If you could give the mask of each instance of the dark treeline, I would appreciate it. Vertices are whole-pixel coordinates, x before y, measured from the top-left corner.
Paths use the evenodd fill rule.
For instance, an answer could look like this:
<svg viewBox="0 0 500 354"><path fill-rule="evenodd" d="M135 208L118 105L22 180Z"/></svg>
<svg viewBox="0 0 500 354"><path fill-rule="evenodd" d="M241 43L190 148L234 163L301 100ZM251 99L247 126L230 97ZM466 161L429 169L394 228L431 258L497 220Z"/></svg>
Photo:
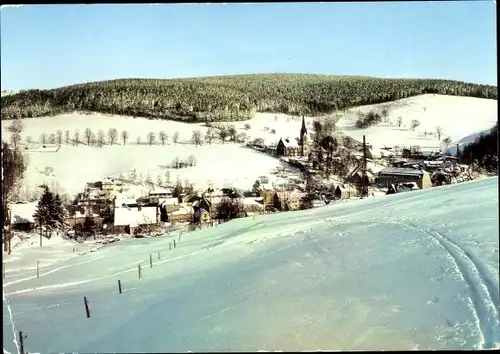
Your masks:
<svg viewBox="0 0 500 354"><path fill-rule="evenodd" d="M248 119L255 111L316 116L359 105L375 104L428 93L497 99L497 87L446 80L422 79L386 79L366 77L298 74L260 74L256 75L226 76L183 79L123 79L75 85L49 90L34 90L22 91L16 94L1 97L1 119L29 118L78 111L87 111L162 119L169 119L191 121L227 121Z"/></svg>
<svg viewBox="0 0 500 354"><path fill-rule="evenodd" d="M467 163L471 162L469 157L480 167L489 172L494 172L498 173L498 121L493 128L487 133L482 134L472 143L464 147L462 154L462 162Z"/></svg>

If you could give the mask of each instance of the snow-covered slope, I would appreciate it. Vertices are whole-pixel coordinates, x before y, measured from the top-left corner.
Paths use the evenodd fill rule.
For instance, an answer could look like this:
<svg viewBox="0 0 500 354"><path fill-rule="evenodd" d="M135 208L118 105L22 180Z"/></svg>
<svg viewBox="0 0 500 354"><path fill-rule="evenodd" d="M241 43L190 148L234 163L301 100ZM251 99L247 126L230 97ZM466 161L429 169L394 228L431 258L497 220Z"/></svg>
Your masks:
<svg viewBox="0 0 500 354"><path fill-rule="evenodd" d="M323 208L236 220L216 227L183 234L177 248L168 250L173 237L125 241L104 247L95 252L42 269L40 278L36 279L32 273L11 275L4 281L4 347L11 352L16 352L12 334L23 330L25 348L32 352L128 352L276 350L357 349L453 349L491 348L500 344L499 309L498 177L488 179L427 190L337 204ZM90 303L91 318L85 316L84 295ZM122 282L123 294L118 294L117 280ZM142 279L138 280L138 264L142 264ZM152 253L153 267L148 264Z"/></svg>
<svg viewBox="0 0 500 354"><path fill-rule="evenodd" d="M424 150L431 150L443 147L442 140L448 137L452 140L450 146L456 145L462 139L472 134L479 133L492 128L498 119L498 106L496 100L492 100L468 97L451 96L428 94L403 99L388 103L358 107L348 110L344 116L340 119L337 125L346 134L362 142L362 136L366 135L367 142L373 145L373 152L377 154L382 146L402 146L419 145ZM388 122L375 125L366 129L355 129L358 111L366 113L371 110L375 113L381 113L384 106L388 112ZM410 128L412 120L418 120L420 124L413 132ZM439 125L442 129L441 141L437 138L436 129ZM400 116L402 120L402 126L398 127L397 121Z"/></svg>
<svg viewBox="0 0 500 354"><path fill-rule="evenodd" d="M228 142L223 144L216 140L210 145L204 142L203 146L195 147L190 141L193 131L200 130L204 135L207 128L199 124L189 124L180 122L95 114L87 115L74 113L53 117L33 118L23 120L24 129L22 134L24 138L30 136L37 142L42 133L53 134L59 129L63 132L69 129L71 140L75 131L79 131L82 141L84 129L89 128L95 133L101 128L106 135L110 128L116 128L119 134L124 130L129 133L128 143L123 147L121 137L118 136L116 145L99 148L82 145L76 146L63 144L59 149L30 149L26 151L28 165L21 191L22 195L34 193L39 185L44 183L71 196L83 191L85 182L97 181L107 176L118 177L121 173L125 178L134 168L140 179L144 180L148 173L155 184L159 175L165 181L165 172L169 170L171 183L175 183L179 177L182 183L187 180L200 189L206 189L210 183L217 188L228 186L250 189L259 176L268 174L282 163L276 159L240 145ZM196 160L196 166L182 169L167 168L176 157L185 160L192 154ZM156 135L161 131L165 131L169 137L164 147L156 137L156 143L149 147L146 142L147 134L153 131ZM12 122L2 120L2 133L8 136L7 128ZM179 141L175 145L172 141L173 132L179 132ZM143 145L136 145L137 136L141 138ZM244 131L243 126L238 132Z"/></svg>

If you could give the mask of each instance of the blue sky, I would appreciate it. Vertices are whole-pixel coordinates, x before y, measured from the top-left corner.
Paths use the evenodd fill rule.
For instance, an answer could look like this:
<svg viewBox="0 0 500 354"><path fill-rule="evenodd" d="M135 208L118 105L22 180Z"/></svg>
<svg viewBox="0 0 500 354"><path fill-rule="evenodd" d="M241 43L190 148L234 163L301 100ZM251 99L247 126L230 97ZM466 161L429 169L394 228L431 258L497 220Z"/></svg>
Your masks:
<svg viewBox="0 0 500 354"><path fill-rule="evenodd" d="M453 79L497 85L496 42L496 6L493 1L423 2L324 3L213 4L109 5L29 5L18 8L1 8L1 89L52 88L76 83L128 77L166 78L276 72L363 75L382 77L425 77Z"/></svg>

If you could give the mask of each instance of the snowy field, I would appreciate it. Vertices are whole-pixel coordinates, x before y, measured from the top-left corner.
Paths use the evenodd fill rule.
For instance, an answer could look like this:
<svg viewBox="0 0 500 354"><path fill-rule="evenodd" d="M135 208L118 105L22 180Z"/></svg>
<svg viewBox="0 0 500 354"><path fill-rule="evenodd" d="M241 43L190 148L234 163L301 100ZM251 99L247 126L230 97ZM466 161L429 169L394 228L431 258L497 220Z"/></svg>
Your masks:
<svg viewBox="0 0 500 354"><path fill-rule="evenodd" d="M24 129L22 137L31 136L36 142L42 133L50 134L60 130L70 130L72 138L74 132L78 130L82 140L84 131L88 126L95 134L99 128L106 133L111 128L116 128L119 134L123 130L129 131L129 139L126 145L122 147L120 136L116 145L112 146L97 147L62 145L58 150L53 148L51 152L43 152L38 149L30 149L26 151L28 166L21 190L21 195L33 192L43 182L53 189L60 189L62 193L67 193L71 196L83 191L85 183L100 180L107 176L127 178L131 171L135 169L139 180L144 181L148 173L155 184L159 175L164 182L167 169L169 171L171 184L179 178L183 184L186 180L194 184L196 188L204 190L211 184L216 187L235 187L249 190L259 176L266 175L282 164L279 160L237 144L229 142L222 144L215 138L211 145L204 142L202 146L195 147L190 141L193 130L200 130L204 135L207 128L201 125L169 121L152 120L119 116L107 116L98 114L84 115L76 113L54 117L35 118L23 120ZM153 146L146 145L146 137L149 131L157 133L163 130L170 136L164 146L157 140ZM173 169L168 167L176 157L185 160L191 155L195 156L197 166L180 169ZM175 145L172 141L172 134L179 131L179 141ZM5 120L2 124L2 133L8 134L5 129L12 123ZM142 145L136 145L136 136L142 137ZM292 169L298 175L298 170Z"/></svg>
<svg viewBox="0 0 500 354"><path fill-rule="evenodd" d="M488 179L414 192L350 202L309 210L235 220L216 227L183 234L177 248L169 250L172 237L122 241L50 266L42 267L39 280L27 269L26 274L8 273L4 282L4 349L15 354L17 341L12 334L23 330L25 349L31 352L153 352L226 351L349 349L477 349L498 347L500 343L499 312L499 274L498 177ZM91 318L85 316L84 295L90 303ZM123 294L118 294L117 280L122 282ZM38 257L33 253L27 260L31 265ZM138 280L138 264L142 264L142 279ZM154 267L148 263L151 253Z"/></svg>
<svg viewBox="0 0 500 354"><path fill-rule="evenodd" d="M473 142L475 134L491 129L498 120L498 111L497 100L482 99L478 98L427 94L403 99L383 104L365 106L349 109L336 125L346 134L362 142L362 136L366 135L367 143L372 144L374 153L379 155L381 147L420 145L423 150L431 150L443 147L442 140L447 137L451 138L450 152L456 151L455 147L457 143L461 144ZM372 110L379 115L384 107L387 107L389 123L381 123L366 129L359 129L354 126L357 118L356 112L360 111L366 113ZM421 123L413 132L410 128L411 120L417 120ZM442 128L441 142L435 135L437 125ZM398 117L402 117L402 126L398 127L397 123ZM427 137L423 134L427 132Z"/></svg>

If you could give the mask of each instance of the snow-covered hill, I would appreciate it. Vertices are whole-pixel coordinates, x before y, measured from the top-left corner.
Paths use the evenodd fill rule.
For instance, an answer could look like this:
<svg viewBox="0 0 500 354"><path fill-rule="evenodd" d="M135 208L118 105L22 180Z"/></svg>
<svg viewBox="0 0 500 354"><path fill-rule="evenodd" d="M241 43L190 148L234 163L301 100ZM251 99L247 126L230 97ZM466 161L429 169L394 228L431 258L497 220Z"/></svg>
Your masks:
<svg viewBox="0 0 500 354"><path fill-rule="evenodd" d="M393 147L397 145L402 146L419 145L423 150L432 150L445 147L441 141L448 136L451 140L450 147L455 151L455 145L465 138L492 128L498 119L498 106L496 100L492 100L468 97L451 96L428 94L408 98L388 103L365 106L349 109L336 125L346 134L362 142L362 136L366 135L367 142L373 145L373 153L378 154L383 146ZM356 129L355 124L358 117L357 112L368 112L381 113L384 107L388 112L388 122L375 125L366 129ZM414 131L410 130L412 120L417 120L420 124ZM436 132L438 126L443 130L439 141ZM397 125L399 116L402 121L401 127Z"/></svg>
<svg viewBox="0 0 500 354"><path fill-rule="evenodd" d="M235 220L217 227L183 234L177 248L168 250L173 237L124 241L101 248L95 252L42 268L39 280L31 271L24 274L7 274L4 284L4 346L11 354L16 351L13 334L23 330L25 349L31 352L125 352L279 350L356 349L474 349L498 347L500 343L499 310L499 276L498 177L420 191L339 204L317 209ZM84 295L90 303L91 318L85 316ZM121 280L124 293L118 294L117 280ZM138 264L142 264L142 279L138 280ZM152 254L153 268L148 264ZM34 254L30 262L37 262Z"/></svg>

